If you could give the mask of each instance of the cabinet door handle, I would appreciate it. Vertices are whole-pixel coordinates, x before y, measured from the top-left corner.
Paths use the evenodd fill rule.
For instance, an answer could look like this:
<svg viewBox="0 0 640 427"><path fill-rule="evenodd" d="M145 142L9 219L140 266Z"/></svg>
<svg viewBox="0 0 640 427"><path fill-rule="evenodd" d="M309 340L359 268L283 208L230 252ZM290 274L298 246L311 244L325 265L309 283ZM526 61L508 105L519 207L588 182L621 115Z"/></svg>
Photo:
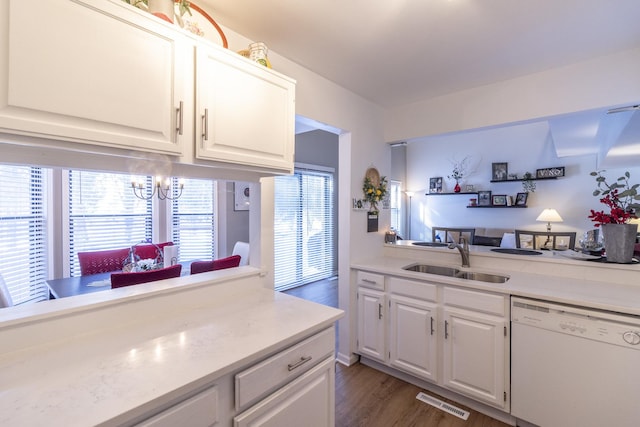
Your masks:
<svg viewBox="0 0 640 427"><path fill-rule="evenodd" d="M382 319L382 304L379 304L378 317L380 319Z"/></svg>
<svg viewBox="0 0 640 427"><path fill-rule="evenodd" d="M432 317L430 317L430 326L431 330L430 328L431 335L434 335L434 318Z"/></svg>
<svg viewBox="0 0 640 427"><path fill-rule="evenodd" d="M288 367L288 371L292 371L306 363L311 360L312 360L312 356L308 356L306 357L301 357L299 361L287 365Z"/></svg>
<svg viewBox="0 0 640 427"><path fill-rule="evenodd" d="M448 337L448 321L445 320L445 339L449 338Z"/></svg>
<svg viewBox="0 0 640 427"><path fill-rule="evenodd" d="M179 106L176 110L177 116L177 124L176 131L177 129L179 135L183 135L183 101L180 101Z"/></svg>
<svg viewBox="0 0 640 427"><path fill-rule="evenodd" d="M202 117L202 136L204 141L208 141L208 111L207 107L204 111L204 115Z"/></svg>

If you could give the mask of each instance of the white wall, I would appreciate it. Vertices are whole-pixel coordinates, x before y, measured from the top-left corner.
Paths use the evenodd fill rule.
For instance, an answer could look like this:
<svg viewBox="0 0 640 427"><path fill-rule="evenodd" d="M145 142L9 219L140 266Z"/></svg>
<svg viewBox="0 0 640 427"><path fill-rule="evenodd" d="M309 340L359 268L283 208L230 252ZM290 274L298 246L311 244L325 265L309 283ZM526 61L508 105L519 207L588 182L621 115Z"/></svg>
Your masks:
<svg viewBox="0 0 640 427"><path fill-rule="evenodd" d="M385 140L397 141L426 136L512 123L611 106L633 104L640 101L640 48L567 66L471 89L394 108L385 117Z"/></svg>
<svg viewBox="0 0 640 427"><path fill-rule="evenodd" d="M423 189L417 192L412 201L412 236L414 240L431 240L431 226L466 226L501 229L523 229L544 231L547 224L535 221L537 217L546 207L555 208L563 218L564 223L552 224L552 231L576 231L579 238L585 231L593 228L593 224L587 217L591 208L599 210L603 207L592 193L596 186L595 179L588 174L596 169L596 155L557 158L547 123L543 122L435 137L425 138L407 145L407 188ZM491 163L496 162L508 162L509 173L516 173L521 177L526 171L535 174L537 168L564 166L566 176L557 180L547 180L535 181L537 188L529 197L526 209L487 208L471 209L466 208L471 196L460 195L450 196L427 196L429 177L444 177L444 191L453 191L454 181L446 178L452 171L452 159L462 160L466 156L470 156L470 170L474 172L462 181L463 192L466 184L472 184L476 189L489 190L494 194L504 194L514 196L523 191L521 182L491 183ZM632 183L640 183L640 165L631 169ZM605 175L617 179L625 170L612 170Z"/></svg>

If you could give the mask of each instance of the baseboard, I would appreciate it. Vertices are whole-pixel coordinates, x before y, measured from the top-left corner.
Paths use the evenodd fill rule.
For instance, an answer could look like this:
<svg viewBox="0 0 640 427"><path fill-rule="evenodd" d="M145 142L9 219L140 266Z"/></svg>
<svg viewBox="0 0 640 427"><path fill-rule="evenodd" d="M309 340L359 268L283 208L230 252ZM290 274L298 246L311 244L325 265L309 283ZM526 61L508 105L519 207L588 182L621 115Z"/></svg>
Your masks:
<svg viewBox="0 0 640 427"><path fill-rule="evenodd" d="M352 353L350 355L346 355L342 353L338 352L336 357L336 361L346 366L350 366L358 362L360 358L360 356L356 354Z"/></svg>
<svg viewBox="0 0 640 427"><path fill-rule="evenodd" d="M419 387L437 394L497 420L513 426L517 426L516 419L510 414L493 407L483 404L472 399L429 382L418 378L365 357L361 357L360 362L363 364L383 372Z"/></svg>

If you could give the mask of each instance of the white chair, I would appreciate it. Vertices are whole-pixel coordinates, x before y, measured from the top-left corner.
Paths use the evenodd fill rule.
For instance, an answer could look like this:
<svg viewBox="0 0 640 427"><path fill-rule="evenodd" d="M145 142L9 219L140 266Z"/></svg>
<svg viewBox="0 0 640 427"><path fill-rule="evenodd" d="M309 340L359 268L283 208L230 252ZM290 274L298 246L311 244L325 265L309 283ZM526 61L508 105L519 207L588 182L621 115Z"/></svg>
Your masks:
<svg viewBox="0 0 640 427"><path fill-rule="evenodd" d="M239 241L235 243L232 253L232 255L241 255L240 266L249 265L249 261L250 247L249 243Z"/></svg>
<svg viewBox="0 0 640 427"><path fill-rule="evenodd" d="M8 289L8 288L1 274L0 277L0 308L9 307L13 306L13 301Z"/></svg>

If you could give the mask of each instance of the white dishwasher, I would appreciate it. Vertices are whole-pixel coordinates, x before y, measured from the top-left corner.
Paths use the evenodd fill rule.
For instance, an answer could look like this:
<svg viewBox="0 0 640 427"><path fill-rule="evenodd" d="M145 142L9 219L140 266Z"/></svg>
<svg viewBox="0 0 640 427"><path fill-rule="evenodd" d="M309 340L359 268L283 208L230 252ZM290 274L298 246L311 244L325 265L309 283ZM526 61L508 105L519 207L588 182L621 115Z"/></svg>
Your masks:
<svg viewBox="0 0 640 427"><path fill-rule="evenodd" d="M517 418L542 427L595 427L610 426L623 427L640 426L640 317L517 297L512 297L511 308L512 332L511 355L511 414Z"/></svg>

